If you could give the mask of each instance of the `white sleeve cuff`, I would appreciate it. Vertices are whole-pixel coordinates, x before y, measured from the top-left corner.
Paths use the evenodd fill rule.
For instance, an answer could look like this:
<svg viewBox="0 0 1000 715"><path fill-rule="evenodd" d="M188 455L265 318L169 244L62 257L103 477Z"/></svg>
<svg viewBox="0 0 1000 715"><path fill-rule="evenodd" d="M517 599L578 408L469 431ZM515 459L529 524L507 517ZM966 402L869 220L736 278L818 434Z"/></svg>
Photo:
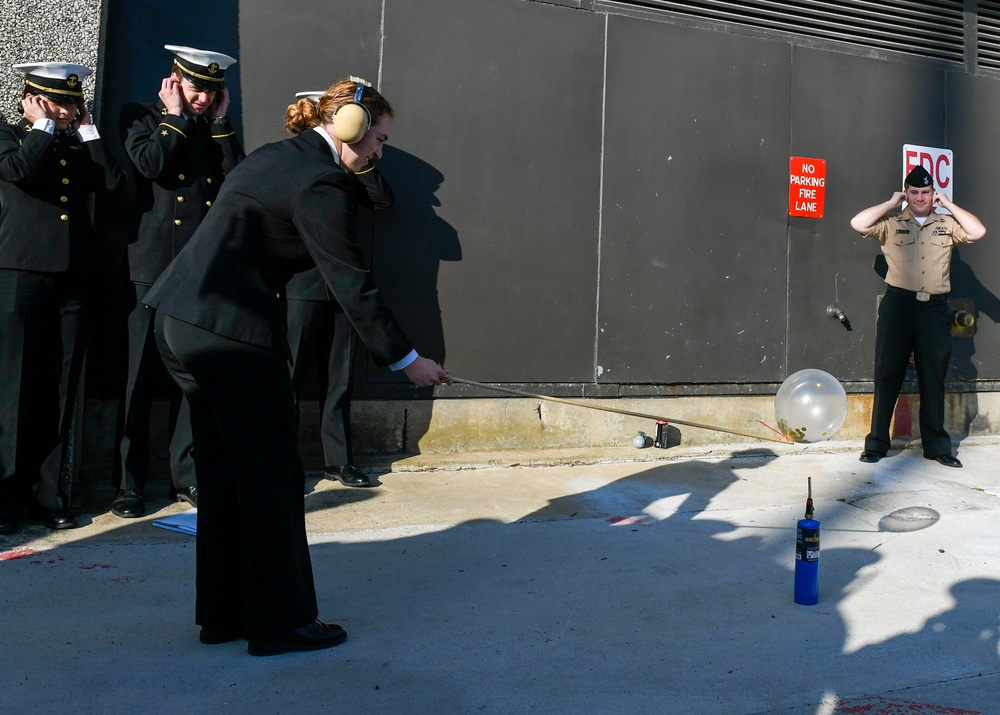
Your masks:
<svg viewBox="0 0 1000 715"><path fill-rule="evenodd" d="M85 142L95 140L100 138L99 131L95 125L82 125L77 130L80 139Z"/></svg>
<svg viewBox="0 0 1000 715"><path fill-rule="evenodd" d="M389 366L392 371L398 371L404 369L414 362L419 356L416 350L411 350L409 354L402 359L394 363Z"/></svg>
<svg viewBox="0 0 1000 715"><path fill-rule="evenodd" d="M35 121L32 126L32 130L39 130L50 134L54 133L55 122L51 118L43 117Z"/></svg>

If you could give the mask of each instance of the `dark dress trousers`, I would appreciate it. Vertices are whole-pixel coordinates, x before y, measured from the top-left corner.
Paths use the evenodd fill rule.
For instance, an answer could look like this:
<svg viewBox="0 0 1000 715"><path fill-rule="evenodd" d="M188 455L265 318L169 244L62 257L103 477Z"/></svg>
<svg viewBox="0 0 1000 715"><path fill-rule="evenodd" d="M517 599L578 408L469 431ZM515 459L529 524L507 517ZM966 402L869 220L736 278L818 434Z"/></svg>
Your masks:
<svg viewBox="0 0 1000 715"><path fill-rule="evenodd" d="M288 304L288 337L292 355L291 373L298 416L298 399L309 366L316 365L321 393L320 408L321 417L320 434L325 466L339 466L353 463L350 416L352 361L355 344L355 332L345 312L331 294L318 269L314 268L294 276L289 282L286 289ZM390 186L373 164L368 169L351 175L358 184L358 204L378 211L392 206L394 197Z"/></svg>
<svg viewBox="0 0 1000 715"><path fill-rule="evenodd" d="M0 125L0 481L15 479L24 484L42 481L38 499L47 508L59 508L59 478L71 444L69 432L76 404L88 333L90 297L98 272L103 268L90 214L90 193L119 191L125 184L125 174L113 161L102 139L81 142L76 132L50 134L33 128L24 118L15 125ZM3 492L11 494L10 483Z"/></svg>
<svg viewBox="0 0 1000 715"><path fill-rule="evenodd" d="M170 403L169 468L174 489L196 486L196 474L191 454L192 444L189 407L176 383L168 379L153 338L153 311L142 303L151 285L189 240L215 200L226 175L245 155L228 119L188 118L168 114L162 102L155 104L126 103L120 113L120 136L132 165L135 194L128 246L130 309L127 321L127 372L117 431L119 449L111 477L115 488L143 490L148 475L150 414L154 397L165 384Z"/></svg>
<svg viewBox="0 0 1000 715"><path fill-rule="evenodd" d="M891 447L890 425L912 354L916 371L920 400L919 419L921 440L924 453L928 458L951 453L951 438L944 425L946 399L945 381L952 350L951 324L952 312L947 302L948 294L934 295L926 302L917 301L913 292L889 286L879 305L877 323L874 378L875 388L870 431L865 440L865 450L884 455Z"/></svg>
<svg viewBox="0 0 1000 715"><path fill-rule="evenodd" d="M298 448L286 326L285 285L292 274L315 266L377 363L386 366L403 358L413 349L372 281L356 242L356 186L350 175L338 166L325 139L311 129L299 136L259 148L230 173L212 209L189 242L146 295L146 303L158 310L156 339L169 371L190 400L195 458L199 479L199 517L197 547L197 623L211 629L241 629L248 638L275 636L312 622L318 614L305 528L304 507L305 476Z"/></svg>

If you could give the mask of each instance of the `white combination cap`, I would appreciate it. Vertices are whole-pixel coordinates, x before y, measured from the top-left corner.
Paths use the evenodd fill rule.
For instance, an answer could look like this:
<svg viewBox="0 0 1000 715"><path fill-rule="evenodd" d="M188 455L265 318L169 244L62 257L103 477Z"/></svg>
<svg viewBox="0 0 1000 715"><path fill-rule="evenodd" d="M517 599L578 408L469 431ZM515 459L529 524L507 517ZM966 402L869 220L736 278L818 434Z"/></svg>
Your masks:
<svg viewBox="0 0 1000 715"><path fill-rule="evenodd" d="M79 64L59 62L15 63L14 68L23 71L25 75L25 89L30 92L42 95L56 102L73 103L83 98L82 85L82 80L94 72L87 67Z"/></svg>
<svg viewBox="0 0 1000 715"><path fill-rule="evenodd" d="M163 47L175 55L174 63L184 77L197 87L209 90L218 90L224 87L225 70L238 61L234 58L225 54L217 52L176 45L167 45Z"/></svg>

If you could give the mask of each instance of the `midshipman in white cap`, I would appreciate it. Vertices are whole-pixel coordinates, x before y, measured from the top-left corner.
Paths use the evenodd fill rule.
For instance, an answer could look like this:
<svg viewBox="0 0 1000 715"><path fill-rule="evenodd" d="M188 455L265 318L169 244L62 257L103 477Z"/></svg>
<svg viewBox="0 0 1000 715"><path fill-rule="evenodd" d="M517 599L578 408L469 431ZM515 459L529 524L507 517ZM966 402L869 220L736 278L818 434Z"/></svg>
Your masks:
<svg viewBox="0 0 1000 715"><path fill-rule="evenodd" d="M153 340L153 313L141 304L146 291L187 242L213 205L227 174L245 155L227 115L230 104L224 74L237 60L225 54L178 45L164 45L174 56L170 73L161 80L157 103L126 102L120 113L120 132L134 171L136 199L127 246L130 278L135 288L135 301L128 322L128 367L122 423L117 430L121 437L111 481L116 490L111 506L112 514L121 518L136 518L145 514L144 491L148 475L150 414L156 386L166 377ZM170 449L171 497L197 507L198 489L193 459L189 415L178 389L170 388L172 423Z"/></svg>
<svg viewBox="0 0 1000 715"><path fill-rule="evenodd" d="M71 511L72 491L60 477L73 469L72 421L64 417L77 411L84 352L92 318L94 290L105 265L91 218L92 195L123 189L126 175L115 163L86 110L82 84L93 71L80 64L60 62L31 62L14 65L25 74L17 122L0 125L0 288L0 346L4 375L0 382L0 534L16 533L19 501L26 500L29 513L53 530L78 526Z"/></svg>

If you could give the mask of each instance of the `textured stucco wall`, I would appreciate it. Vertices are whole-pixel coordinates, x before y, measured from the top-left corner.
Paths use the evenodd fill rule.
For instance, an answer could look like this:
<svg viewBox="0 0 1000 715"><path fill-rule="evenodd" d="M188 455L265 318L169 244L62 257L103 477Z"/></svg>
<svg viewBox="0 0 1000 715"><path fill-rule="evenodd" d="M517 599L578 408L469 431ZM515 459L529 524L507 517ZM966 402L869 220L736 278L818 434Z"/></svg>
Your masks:
<svg viewBox="0 0 1000 715"><path fill-rule="evenodd" d="M101 33L104 2L100 0L49 0L44 3L34 3L23 0L0 0L0 120L14 122L21 116L17 109L23 82L23 74L13 68L14 64L29 62L58 61L79 63L98 71L98 51ZM98 78L93 75L85 81L84 90L88 105L93 112L95 92Z"/></svg>

